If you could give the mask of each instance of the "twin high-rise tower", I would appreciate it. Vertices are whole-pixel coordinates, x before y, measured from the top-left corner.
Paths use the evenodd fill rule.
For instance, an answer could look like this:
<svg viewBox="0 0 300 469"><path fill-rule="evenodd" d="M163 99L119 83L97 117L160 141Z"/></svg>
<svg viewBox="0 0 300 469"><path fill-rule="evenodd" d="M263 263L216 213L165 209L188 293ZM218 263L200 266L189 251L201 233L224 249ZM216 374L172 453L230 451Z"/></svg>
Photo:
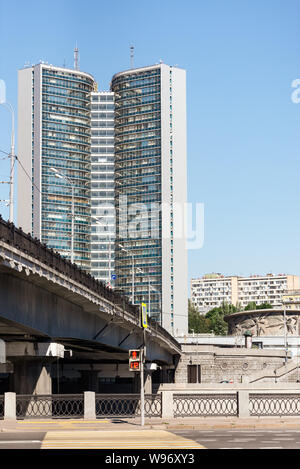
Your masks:
<svg viewBox="0 0 300 469"><path fill-rule="evenodd" d="M18 191L18 225L101 280L124 292L135 303L147 303L150 315L173 334L187 333L187 257L184 221L186 194L186 79L184 70L162 64L130 70L115 74L112 79L110 92L97 91L95 79L87 73L42 63L19 71L18 156L27 172L19 170Z"/></svg>
<svg viewBox="0 0 300 469"><path fill-rule="evenodd" d="M20 170L18 176L18 225L61 254L71 259L86 270L90 270L90 243L91 205L90 194L91 172L91 138L90 95L94 88L95 82L91 75L75 70L70 70L41 63L19 71L18 94L18 156L27 172ZM72 204L75 208L72 214Z"/></svg>

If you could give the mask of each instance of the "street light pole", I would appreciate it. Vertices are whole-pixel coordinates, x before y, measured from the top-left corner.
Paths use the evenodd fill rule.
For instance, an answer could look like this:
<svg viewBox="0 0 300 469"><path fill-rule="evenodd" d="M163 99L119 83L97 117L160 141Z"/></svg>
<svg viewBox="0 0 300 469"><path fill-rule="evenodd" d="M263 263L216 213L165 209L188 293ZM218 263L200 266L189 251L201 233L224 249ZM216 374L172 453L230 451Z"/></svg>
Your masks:
<svg viewBox="0 0 300 469"><path fill-rule="evenodd" d="M109 239L109 282L110 284L112 280L111 275L111 234L110 232L108 237Z"/></svg>
<svg viewBox="0 0 300 469"><path fill-rule="evenodd" d="M285 353L285 366L287 363L287 333L286 316L286 307L284 304L284 337Z"/></svg>
<svg viewBox="0 0 300 469"><path fill-rule="evenodd" d="M71 203L71 229L70 256L71 263L74 263L74 227L75 211L74 194L74 190L75 186L74 185L68 177L60 173L57 169L53 167L49 169L56 174L54 175L58 178L63 179L71 186L71 198L72 196Z"/></svg>
<svg viewBox="0 0 300 469"><path fill-rule="evenodd" d="M9 185L10 183L9 202L9 221L13 223L14 219L14 168L16 155L15 154L15 118L14 109L12 105L8 102L4 102L0 104L2 104L8 108L10 110L11 114L12 121L11 134L11 140L10 163L10 178Z"/></svg>
<svg viewBox="0 0 300 469"><path fill-rule="evenodd" d="M74 219L75 215L74 198L74 187L72 184L71 188L72 192L72 197L71 216L71 263L74 263Z"/></svg>
<svg viewBox="0 0 300 469"><path fill-rule="evenodd" d="M150 275L148 278L148 313L150 317L151 313L151 299L150 286L151 288L150 283Z"/></svg>
<svg viewBox="0 0 300 469"><path fill-rule="evenodd" d="M121 250L131 255L132 259L132 304L134 304L135 298L135 274L134 269L135 271L135 266L134 257L132 253L131 253L122 246L124 245L118 244L119 247L121 247Z"/></svg>
<svg viewBox="0 0 300 469"><path fill-rule="evenodd" d="M132 256L132 304L134 304L135 298L135 273L134 268L135 270L134 260L133 253Z"/></svg>
<svg viewBox="0 0 300 469"><path fill-rule="evenodd" d="M111 274L111 249L112 239L111 232L108 232L108 242L109 258L108 275L108 279L107 284L110 285L111 285L111 279L112 281ZM96 220L96 222L100 225L101 225L100 220L106 218L103 216L91 216L91 219ZM108 222L106 219L106 227L108 230Z"/></svg>

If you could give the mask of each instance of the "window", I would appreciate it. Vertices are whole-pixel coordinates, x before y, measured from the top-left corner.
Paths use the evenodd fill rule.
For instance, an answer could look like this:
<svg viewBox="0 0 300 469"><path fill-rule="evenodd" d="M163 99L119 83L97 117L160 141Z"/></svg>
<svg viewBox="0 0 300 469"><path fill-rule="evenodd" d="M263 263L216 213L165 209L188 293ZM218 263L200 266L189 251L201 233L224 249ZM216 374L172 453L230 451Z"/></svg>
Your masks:
<svg viewBox="0 0 300 469"><path fill-rule="evenodd" d="M188 383L201 383L201 365L195 365L189 364L187 367L188 379Z"/></svg>

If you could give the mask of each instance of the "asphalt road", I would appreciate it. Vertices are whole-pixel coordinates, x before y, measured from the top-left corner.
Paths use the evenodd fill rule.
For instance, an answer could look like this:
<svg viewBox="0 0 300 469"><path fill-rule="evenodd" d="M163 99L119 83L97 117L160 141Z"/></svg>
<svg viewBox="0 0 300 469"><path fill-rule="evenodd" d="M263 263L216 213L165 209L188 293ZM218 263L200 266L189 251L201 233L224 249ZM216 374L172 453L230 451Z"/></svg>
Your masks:
<svg viewBox="0 0 300 469"><path fill-rule="evenodd" d="M199 443L208 449L300 449L300 430L261 430L255 429L219 430L174 430L173 433L195 441Z"/></svg>
<svg viewBox="0 0 300 469"><path fill-rule="evenodd" d="M12 432L10 433L0 433L0 451L3 449L39 449L45 436L46 432Z"/></svg>
<svg viewBox="0 0 300 469"><path fill-rule="evenodd" d="M143 430L120 430L94 431L69 429L67 430L40 432L36 431L10 432L4 432L0 433L0 449L40 449L102 449L113 450L144 449L159 450L171 449L175 451L195 449L204 449L201 445L195 441L165 430L155 430L151 429Z"/></svg>
<svg viewBox="0 0 300 469"><path fill-rule="evenodd" d="M300 449L300 430L260 430L256 429L250 430L247 429L243 430L238 429L234 430L221 429L211 430L169 430L167 431L188 440L197 442L205 448L210 449ZM4 432L0 433L0 451L3 449L39 449L45 446L45 442L46 432L33 432L28 431L24 432ZM62 433L57 440L64 439L64 435ZM156 447L156 443L152 440L152 448ZM77 440L74 432L74 443ZM180 448L181 444L178 442L178 447ZM71 435L70 442L73 439ZM88 443L85 448L88 448ZM64 446L63 443L60 448Z"/></svg>

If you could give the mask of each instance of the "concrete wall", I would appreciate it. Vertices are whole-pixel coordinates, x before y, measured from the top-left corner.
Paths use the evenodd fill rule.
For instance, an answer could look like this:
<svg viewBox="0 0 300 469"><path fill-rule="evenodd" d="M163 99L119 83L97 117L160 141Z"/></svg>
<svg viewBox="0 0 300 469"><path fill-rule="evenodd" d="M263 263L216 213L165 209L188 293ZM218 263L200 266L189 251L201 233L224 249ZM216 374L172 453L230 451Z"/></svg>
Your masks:
<svg viewBox="0 0 300 469"><path fill-rule="evenodd" d="M280 368L284 363L285 355L284 351L235 348L224 349L212 346L190 345L182 345L183 352L175 373L175 383L188 383L188 365L200 365L201 369L201 383L219 383L224 380L232 381L235 383L240 383L249 377L253 374L269 370L269 373L272 377L274 368Z"/></svg>

